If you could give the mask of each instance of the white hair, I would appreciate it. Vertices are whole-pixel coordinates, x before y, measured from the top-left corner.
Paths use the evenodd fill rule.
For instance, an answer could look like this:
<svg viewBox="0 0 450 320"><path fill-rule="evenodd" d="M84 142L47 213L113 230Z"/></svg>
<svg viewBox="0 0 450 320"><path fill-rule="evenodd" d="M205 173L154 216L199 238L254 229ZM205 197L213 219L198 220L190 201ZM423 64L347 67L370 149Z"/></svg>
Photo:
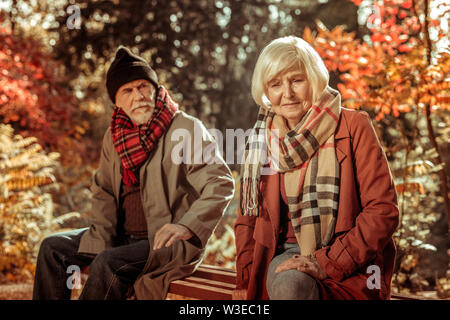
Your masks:
<svg viewBox="0 0 450 320"><path fill-rule="evenodd" d="M252 79L252 85L251 90L254 101L261 106L267 108L267 100L266 93L267 85L274 77L287 70L293 68L297 68L304 73L309 83L309 95L311 104L315 103L327 86L329 79L329 74L319 54L305 41L298 37L292 36L288 36L273 40L263 49L256 63Z"/></svg>

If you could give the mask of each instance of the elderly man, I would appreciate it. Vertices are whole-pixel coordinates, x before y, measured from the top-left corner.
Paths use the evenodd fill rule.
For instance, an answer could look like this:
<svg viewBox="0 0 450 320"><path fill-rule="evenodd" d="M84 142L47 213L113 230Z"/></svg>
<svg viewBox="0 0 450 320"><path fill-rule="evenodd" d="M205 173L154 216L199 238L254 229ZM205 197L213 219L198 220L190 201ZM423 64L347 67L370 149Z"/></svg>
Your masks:
<svg viewBox="0 0 450 320"><path fill-rule="evenodd" d="M216 143L199 120L180 111L165 88L159 85L157 75L147 62L124 47L120 47L108 71L106 84L109 95L115 106L110 127L104 136L99 167L94 176L92 186L93 197L91 223L89 228L60 233L48 237L42 242L38 256L33 299L70 299L70 291L75 283L73 272L89 265L89 275L79 299L162 299L166 296L170 282L188 276L201 261L203 249L231 199L234 191L234 181L230 171L220 155ZM203 157L198 155L205 149L212 150L213 160L203 161ZM180 136L179 132L189 133Z"/></svg>

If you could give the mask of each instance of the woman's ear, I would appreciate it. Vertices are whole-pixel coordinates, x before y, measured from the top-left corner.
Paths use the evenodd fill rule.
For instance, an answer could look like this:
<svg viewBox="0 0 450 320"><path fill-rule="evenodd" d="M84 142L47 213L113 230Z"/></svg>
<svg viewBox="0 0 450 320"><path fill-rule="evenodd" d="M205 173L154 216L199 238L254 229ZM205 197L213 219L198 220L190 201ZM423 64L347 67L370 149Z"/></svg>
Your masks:
<svg viewBox="0 0 450 320"><path fill-rule="evenodd" d="M268 110L271 110L272 108L272 104L268 98L267 98L266 94L263 94L262 99L263 104L262 107Z"/></svg>

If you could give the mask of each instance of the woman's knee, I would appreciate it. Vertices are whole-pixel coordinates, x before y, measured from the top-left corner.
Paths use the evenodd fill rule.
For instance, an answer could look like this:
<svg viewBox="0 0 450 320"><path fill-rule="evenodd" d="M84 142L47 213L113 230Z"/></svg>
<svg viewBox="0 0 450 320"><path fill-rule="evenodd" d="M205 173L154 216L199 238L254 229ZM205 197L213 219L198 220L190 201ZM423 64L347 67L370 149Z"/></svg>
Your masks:
<svg viewBox="0 0 450 320"><path fill-rule="evenodd" d="M294 269L281 272L275 276L269 288L267 288L270 300L310 300L319 299L318 288L317 284L314 278L307 274Z"/></svg>

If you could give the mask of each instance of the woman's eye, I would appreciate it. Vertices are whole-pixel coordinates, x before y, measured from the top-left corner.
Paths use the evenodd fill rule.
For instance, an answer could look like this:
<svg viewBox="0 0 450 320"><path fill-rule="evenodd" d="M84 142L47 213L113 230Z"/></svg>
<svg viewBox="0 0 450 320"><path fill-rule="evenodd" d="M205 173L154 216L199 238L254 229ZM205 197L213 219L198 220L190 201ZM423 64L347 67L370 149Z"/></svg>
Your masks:
<svg viewBox="0 0 450 320"><path fill-rule="evenodd" d="M271 87L278 87L281 85L278 83L273 83L272 82Z"/></svg>

